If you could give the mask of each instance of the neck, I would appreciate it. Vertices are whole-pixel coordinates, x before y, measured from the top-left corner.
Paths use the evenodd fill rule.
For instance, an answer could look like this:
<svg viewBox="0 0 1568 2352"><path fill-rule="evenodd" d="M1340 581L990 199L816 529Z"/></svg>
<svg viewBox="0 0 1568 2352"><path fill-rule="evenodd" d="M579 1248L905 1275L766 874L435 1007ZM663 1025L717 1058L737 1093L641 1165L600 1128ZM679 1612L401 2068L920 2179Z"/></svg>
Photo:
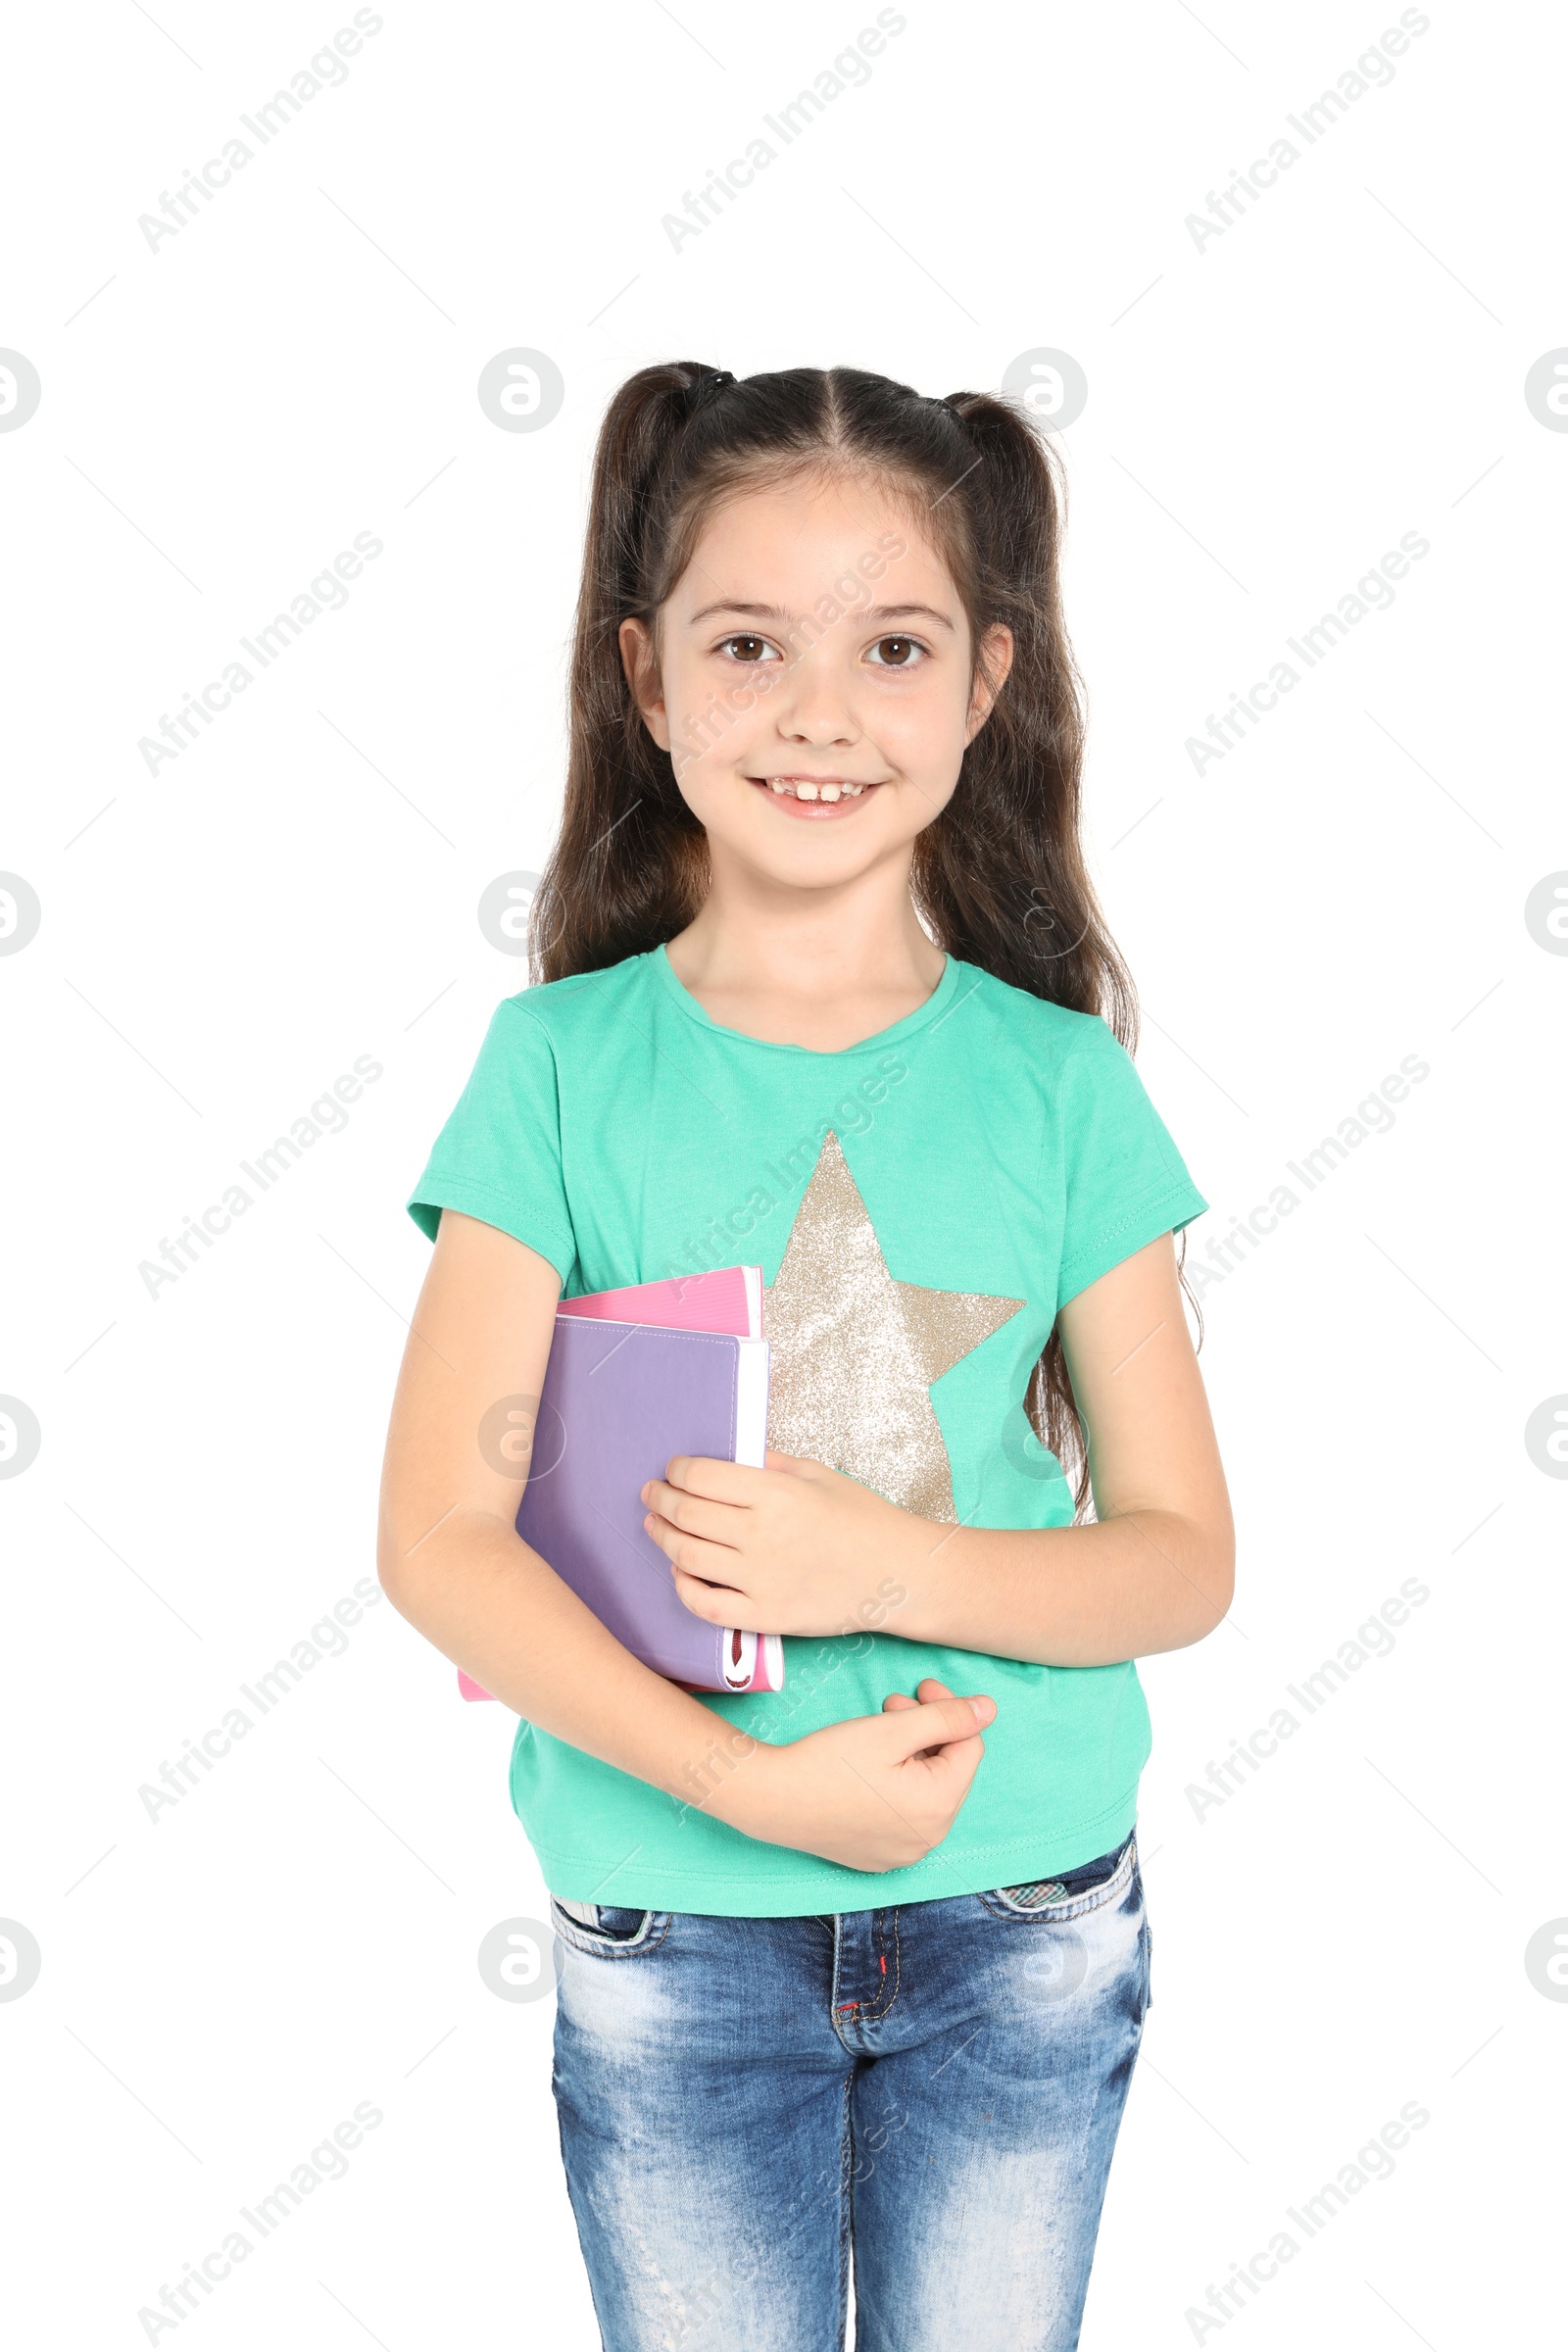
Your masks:
<svg viewBox="0 0 1568 2352"><path fill-rule="evenodd" d="M830 1051L876 1033L920 1007L941 980L946 958L921 928L909 894L907 858L894 870L869 872L832 890L812 892L716 871L708 897L695 920L665 948L677 978L715 1019L755 1035Z"/></svg>

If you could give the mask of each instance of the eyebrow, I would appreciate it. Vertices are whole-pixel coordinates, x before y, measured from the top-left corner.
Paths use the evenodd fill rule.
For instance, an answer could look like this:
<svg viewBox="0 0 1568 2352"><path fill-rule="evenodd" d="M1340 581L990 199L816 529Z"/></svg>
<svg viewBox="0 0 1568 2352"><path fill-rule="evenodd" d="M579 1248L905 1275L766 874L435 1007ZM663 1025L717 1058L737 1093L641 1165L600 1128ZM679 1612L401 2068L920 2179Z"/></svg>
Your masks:
<svg viewBox="0 0 1568 2352"><path fill-rule="evenodd" d="M691 616L690 626L719 613L730 613L786 624L810 618L811 614L794 614L779 607L735 601L719 601L704 608ZM929 606L912 603L862 608L847 607L846 612L855 612L861 619L879 623L918 616L934 621L952 632L956 626L949 616Z"/></svg>

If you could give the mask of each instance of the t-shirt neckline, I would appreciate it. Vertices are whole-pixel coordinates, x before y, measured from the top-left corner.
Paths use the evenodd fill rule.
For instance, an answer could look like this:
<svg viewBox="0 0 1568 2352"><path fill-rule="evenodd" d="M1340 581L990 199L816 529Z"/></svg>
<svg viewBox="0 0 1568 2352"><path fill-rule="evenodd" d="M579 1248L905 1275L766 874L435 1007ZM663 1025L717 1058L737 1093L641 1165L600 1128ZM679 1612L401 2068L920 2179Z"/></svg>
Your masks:
<svg viewBox="0 0 1568 2352"><path fill-rule="evenodd" d="M901 1042L945 1013L955 998L961 978L958 958L947 954L942 977L926 1002L893 1025L842 1049L821 1050L758 1038L715 1020L676 976L663 944L651 953L669 993L688 1017L722 1040L765 1053L789 1054L820 1061L837 1060Z"/></svg>

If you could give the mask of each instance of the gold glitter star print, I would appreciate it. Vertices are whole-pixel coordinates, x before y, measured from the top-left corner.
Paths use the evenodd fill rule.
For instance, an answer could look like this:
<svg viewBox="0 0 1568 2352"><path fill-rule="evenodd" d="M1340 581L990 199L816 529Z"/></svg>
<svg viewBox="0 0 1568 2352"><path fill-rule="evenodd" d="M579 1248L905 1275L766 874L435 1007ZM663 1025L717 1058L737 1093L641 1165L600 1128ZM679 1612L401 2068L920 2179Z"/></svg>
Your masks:
<svg viewBox="0 0 1568 2352"><path fill-rule="evenodd" d="M795 1217L777 1278L764 1292L763 1333L771 1348L767 1445L778 1451L818 1460L858 1480L902 1506L937 1522L956 1523L951 1462L929 1393L930 1385L1019 1311L1025 1300L929 1289L894 1280L836 1135L830 1129Z"/></svg>

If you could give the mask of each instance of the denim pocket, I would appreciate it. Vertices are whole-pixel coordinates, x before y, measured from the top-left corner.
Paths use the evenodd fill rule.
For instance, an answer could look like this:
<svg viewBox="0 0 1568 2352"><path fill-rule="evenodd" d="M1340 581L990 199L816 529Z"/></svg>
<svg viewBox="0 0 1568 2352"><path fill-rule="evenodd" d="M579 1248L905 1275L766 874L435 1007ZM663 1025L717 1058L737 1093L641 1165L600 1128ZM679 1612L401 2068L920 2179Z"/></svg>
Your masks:
<svg viewBox="0 0 1568 2352"><path fill-rule="evenodd" d="M607 1958L629 1957L649 1950L662 1941L672 1922L672 1913L581 1902L568 1910L561 1898L550 1896L551 1920L562 1941L576 1950Z"/></svg>
<svg viewBox="0 0 1568 2352"><path fill-rule="evenodd" d="M1123 1847L1060 1875L1057 1879L989 1889L979 1897L990 1908L1006 1916L1066 1922L1087 1915L1124 1893L1137 1870L1136 1840L1131 1837Z"/></svg>

